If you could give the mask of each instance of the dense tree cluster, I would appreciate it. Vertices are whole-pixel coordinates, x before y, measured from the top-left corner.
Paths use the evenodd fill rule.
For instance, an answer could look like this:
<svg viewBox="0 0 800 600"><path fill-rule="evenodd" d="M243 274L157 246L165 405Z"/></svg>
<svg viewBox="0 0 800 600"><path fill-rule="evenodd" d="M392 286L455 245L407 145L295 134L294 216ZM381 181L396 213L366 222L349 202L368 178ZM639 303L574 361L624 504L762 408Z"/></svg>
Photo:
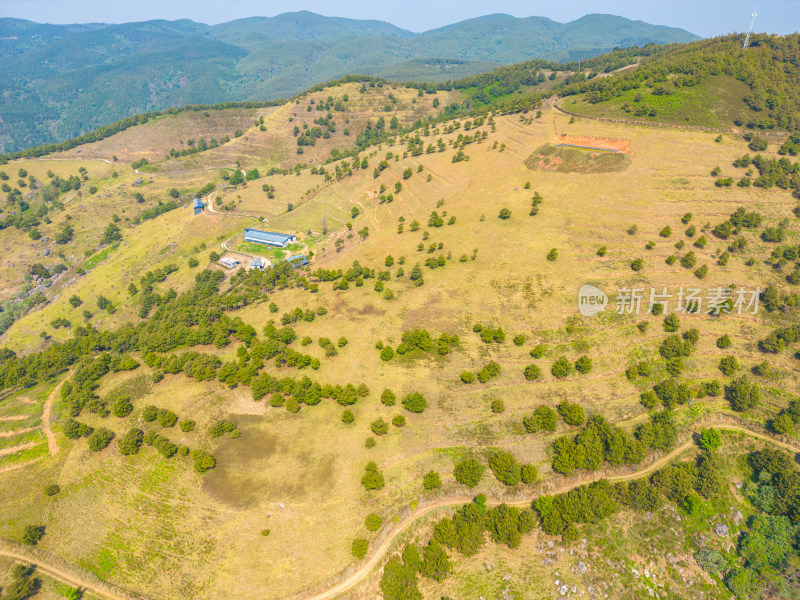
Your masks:
<svg viewBox="0 0 800 600"><path fill-rule="evenodd" d="M651 414L651 421L637 427L633 436L628 435L625 431L606 422L604 418L598 415L590 418L585 428L574 436L564 436L554 441L552 445L553 456L552 463L553 470L567 476L576 469L594 470L599 468L605 463L614 466L625 464L636 465L643 460L649 448L667 450L673 446L677 437L676 427L669 412Z"/></svg>
<svg viewBox="0 0 800 600"><path fill-rule="evenodd" d="M766 189L777 187L782 189L791 190L795 198L800 198L800 163L791 161L784 156L779 159L763 157L760 153L751 158L747 153L733 162L734 167L747 168L752 164L758 171L759 176L752 181L752 185ZM794 134L784 144L779 152L796 155L790 151L796 147L791 143L791 139L796 139L799 134Z"/></svg>
<svg viewBox="0 0 800 600"><path fill-rule="evenodd" d="M494 328L490 326L485 326L477 322L473 327L473 331L479 334L483 343L504 343L506 336L506 334L502 327Z"/></svg>
<svg viewBox="0 0 800 600"><path fill-rule="evenodd" d="M403 355L417 351L426 352L430 352L435 348L438 354L445 355L449 353L451 349L456 347L459 342L458 336L442 333L437 340L434 340L430 333L424 329L416 329L403 332L401 338L401 343L397 346L396 351L398 354Z"/></svg>

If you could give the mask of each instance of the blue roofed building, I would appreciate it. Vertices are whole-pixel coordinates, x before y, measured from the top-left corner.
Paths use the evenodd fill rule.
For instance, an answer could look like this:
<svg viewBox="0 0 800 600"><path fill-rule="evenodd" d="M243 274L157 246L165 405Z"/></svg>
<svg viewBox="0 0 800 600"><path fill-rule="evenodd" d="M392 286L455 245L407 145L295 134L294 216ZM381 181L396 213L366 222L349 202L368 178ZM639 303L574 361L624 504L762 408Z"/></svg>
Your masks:
<svg viewBox="0 0 800 600"><path fill-rule="evenodd" d="M305 255L297 255L288 258L287 260L293 268L299 268L310 264L309 261Z"/></svg>
<svg viewBox="0 0 800 600"><path fill-rule="evenodd" d="M198 198L194 198L192 202L193 212L194 210L194 215L197 215L204 211L205 205L202 200L203 199Z"/></svg>
<svg viewBox="0 0 800 600"><path fill-rule="evenodd" d="M261 257L253 257L250 264L250 269L263 270L268 266L272 266L270 262Z"/></svg>
<svg viewBox="0 0 800 600"><path fill-rule="evenodd" d="M244 228L244 241L275 247L284 248L289 244L298 241L295 235L281 233L264 231L251 228Z"/></svg>

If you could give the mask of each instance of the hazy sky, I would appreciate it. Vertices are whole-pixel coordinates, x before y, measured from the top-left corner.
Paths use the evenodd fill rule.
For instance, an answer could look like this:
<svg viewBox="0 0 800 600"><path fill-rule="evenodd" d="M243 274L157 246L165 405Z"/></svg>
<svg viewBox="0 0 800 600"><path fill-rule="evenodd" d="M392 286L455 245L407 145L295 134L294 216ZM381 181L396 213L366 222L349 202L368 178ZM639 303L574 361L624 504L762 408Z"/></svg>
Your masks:
<svg viewBox="0 0 800 600"><path fill-rule="evenodd" d="M517 16L545 16L560 22L570 21L589 13L609 13L653 23L681 27L702 36L713 36L747 29L751 12L757 8L756 31L783 34L795 32L800 28L800 0L581 0L460 0L456 1L420 0L306 0L293 2L277 0L40 0L0 0L0 17L15 17L50 23L101 22L114 23L162 18L169 19L187 18L204 23L213 24L251 16L269 16L303 9L329 16L385 20L403 28L418 32L489 13L503 12Z"/></svg>

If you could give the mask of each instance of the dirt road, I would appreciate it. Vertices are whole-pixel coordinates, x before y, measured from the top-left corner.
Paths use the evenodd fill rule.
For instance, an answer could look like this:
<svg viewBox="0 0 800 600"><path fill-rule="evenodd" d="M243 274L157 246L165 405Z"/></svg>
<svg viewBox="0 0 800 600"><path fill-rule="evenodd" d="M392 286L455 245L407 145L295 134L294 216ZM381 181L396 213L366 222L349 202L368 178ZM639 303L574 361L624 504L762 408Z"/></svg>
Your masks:
<svg viewBox="0 0 800 600"><path fill-rule="evenodd" d="M444 507L461 505L473 501L470 496L444 498L432 503L402 519L383 542L360 567L344 579L322 592L310 595L297 595L305 600L328 600L346 592L363 581L382 561L390 550L394 541L414 523L429 513ZM116 600L127 600L142 598L131 593L121 590L114 592L102 588L68 569L56 566L20 550L10 550L3 547L0 540L0 555L19 561L36 565L39 570L69 584L82 587L101 598ZM625 474L606 477L594 476L571 481L548 491L549 494L561 494L596 480L605 479L611 482L632 480L649 475L695 445L691 437L678 446L646 467ZM793 452L800 452L800 445L774 439L743 426L714 424L716 428L731 431L737 431ZM522 500L504 501L493 499L486 500L488 505L493 506L504 504L512 506L530 506L532 498ZM697 431L699 425L692 428Z"/></svg>
<svg viewBox="0 0 800 600"><path fill-rule="evenodd" d="M38 572L50 576L73 587L78 587L98 598L112 600L147 600L142 596L120 590L115 592L109 591L102 586L84 577L70 572L66 569L62 569L30 557L24 552L6 548L0 545L0 556L24 563L35 564Z"/></svg>
<svg viewBox="0 0 800 600"><path fill-rule="evenodd" d="M50 414L52 405L62 385L69 379L70 375L68 374L52 391L48 396L45 402L42 415L42 422L43 430L47 439L48 445L48 450L50 455L55 455L59 450L55 437L50 426Z"/></svg>
<svg viewBox="0 0 800 600"><path fill-rule="evenodd" d="M461 505L472 501L472 497L459 497L442 499L431 504L401 520L392 532L363 564L343 581L320 593L305 597L305 600L329 600L359 584L383 559L396 539L400 535L416 521L431 512L444 507ZM645 468L621 475L604 478L611 482L627 481L646 476L656 471L694 445L692 438L689 439ZM800 445L794 445L782 442L742 427L727 425L715 425L716 428L732 431L738 431L794 452L800 452ZM590 482L601 479L601 476L569 482L548 492L552 494L560 494ZM532 498L519 501L487 500L487 505L493 506L504 504L511 506L531 506Z"/></svg>

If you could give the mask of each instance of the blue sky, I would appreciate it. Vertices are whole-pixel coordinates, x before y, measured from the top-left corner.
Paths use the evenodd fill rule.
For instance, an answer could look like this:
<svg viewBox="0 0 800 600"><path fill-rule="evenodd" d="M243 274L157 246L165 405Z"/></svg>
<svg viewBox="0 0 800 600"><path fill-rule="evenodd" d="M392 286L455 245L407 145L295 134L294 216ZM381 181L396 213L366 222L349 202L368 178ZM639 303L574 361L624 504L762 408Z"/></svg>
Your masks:
<svg viewBox="0 0 800 600"><path fill-rule="evenodd" d="M0 17L15 17L50 23L103 22L114 23L162 18L169 19L187 18L204 23L214 24L248 16L269 16L303 9L329 16L385 20L403 28L418 32L489 13L503 12L517 16L544 16L560 22L571 21L589 13L609 13L653 23L684 28L702 36L711 36L746 30L757 0L548 0L464 0L452 1L422 0L307 0L296 2L273 0L136 0L131 2L118 0L0 0ZM757 6L756 31L781 34L793 33L800 28L800 0L759 0Z"/></svg>

